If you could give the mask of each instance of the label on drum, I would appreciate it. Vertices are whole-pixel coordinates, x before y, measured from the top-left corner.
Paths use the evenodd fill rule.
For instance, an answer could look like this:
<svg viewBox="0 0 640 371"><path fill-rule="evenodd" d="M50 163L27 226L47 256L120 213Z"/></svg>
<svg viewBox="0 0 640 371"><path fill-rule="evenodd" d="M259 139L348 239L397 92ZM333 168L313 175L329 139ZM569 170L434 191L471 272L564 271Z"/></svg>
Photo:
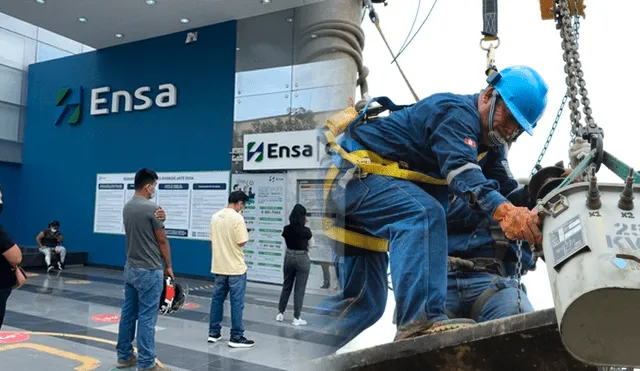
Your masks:
<svg viewBox="0 0 640 371"><path fill-rule="evenodd" d="M576 215L558 228L554 230L550 233L550 244L553 252L554 264L555 269L569 258L585 248L588 248L581 223L580 216Z"/></svg>

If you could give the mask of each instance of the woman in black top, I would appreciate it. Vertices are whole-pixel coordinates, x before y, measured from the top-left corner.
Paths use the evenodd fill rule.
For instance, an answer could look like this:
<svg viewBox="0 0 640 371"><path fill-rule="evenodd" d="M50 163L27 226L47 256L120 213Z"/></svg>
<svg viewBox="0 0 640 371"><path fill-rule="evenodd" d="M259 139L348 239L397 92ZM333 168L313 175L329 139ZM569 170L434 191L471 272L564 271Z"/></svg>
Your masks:
<svg viewBox="0 0 640 371"><path fill-rule="evenodd" d="M6 309L6 305L8 298L11 294L12 288L16 283L16 278L14 268L21 263L22 258L22 254L19 248L12 240L1 225L0 228L0 311L0 329L3 323ZM2 188L0 185L0 214L2 211L3 204L2 199Z"/></svg>
<svg viewBox="0 0 640 371"><path fill-rule="evenodd" d="M276 318L277 321L283 321L286 307L293 287L295 282L294 301L294 318L292 324L297 326L306 324L306 321L300 318L301 311L311 264L308 252L309 248L313 246L313 237L310 229L304 225L307 223L306 214L306 210L301 204L296 204L293 209L289 217L290 224L284 227L282 235L284 237L287 248L285 256L283 269L284 277L283 286L279 302L279 312Z"/></svg>

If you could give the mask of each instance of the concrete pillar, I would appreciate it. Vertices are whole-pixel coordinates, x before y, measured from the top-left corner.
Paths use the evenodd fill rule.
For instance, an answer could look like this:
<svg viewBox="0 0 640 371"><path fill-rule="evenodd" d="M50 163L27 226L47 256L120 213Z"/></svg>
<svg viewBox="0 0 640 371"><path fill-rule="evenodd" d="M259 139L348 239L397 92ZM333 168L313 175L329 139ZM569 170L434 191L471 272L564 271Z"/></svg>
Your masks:
<svg viewBox="0 0 640 371"><path fill-rule="evenodd" d="M362 53L364 46L364 33L361 28L362 6L362 0L327 0L297 8L295 12L294 39L294 64L301 64L326 61L333 61L341 66L337 69L317 71L325 77L335 80L334 84L344 83L344 89L339 89L340 98L344 98L345 108L349 98L352 98L359 79L363 84L362 89L367 90L365 78L368 72L363 64Z"/></svg>

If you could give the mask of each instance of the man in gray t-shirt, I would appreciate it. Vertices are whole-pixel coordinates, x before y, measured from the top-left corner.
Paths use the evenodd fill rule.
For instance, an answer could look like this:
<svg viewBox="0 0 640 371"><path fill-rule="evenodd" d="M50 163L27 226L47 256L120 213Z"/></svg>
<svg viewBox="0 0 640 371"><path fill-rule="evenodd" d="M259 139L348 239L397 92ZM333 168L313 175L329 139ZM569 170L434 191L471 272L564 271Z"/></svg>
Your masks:
<svg viewBox="0 0 640 371"><path fill-rule="evenodd" d="M127 264L133 267L152 269L163 269L162 258L154 231L164 228L164 223L155 214L158 207L156 204L149 200L139 196L133 196L125 205L123 211L123 219L125 230Z"/></svg>
<svg viewBox="0 0 640 371"><path fill-rule="evenodd" d="M161 297L164 286L163 280L165 276L175 279L172 269L169 243L164 230L164 211L151 201L157 185L158 175L151 169L141 169L136 173L134 182L135 194L123 207L123 221L125 229L126 259L123 276L125 284L125 298L120 318L117 347L118 369L138 366L138 370L153 371L169 371L155 363L155 329ZM134 356L132 343L134 338L137 338L138 358ZM138 332L136 337L136 320ZM163 271L163 260L165 266Z"/></svg>

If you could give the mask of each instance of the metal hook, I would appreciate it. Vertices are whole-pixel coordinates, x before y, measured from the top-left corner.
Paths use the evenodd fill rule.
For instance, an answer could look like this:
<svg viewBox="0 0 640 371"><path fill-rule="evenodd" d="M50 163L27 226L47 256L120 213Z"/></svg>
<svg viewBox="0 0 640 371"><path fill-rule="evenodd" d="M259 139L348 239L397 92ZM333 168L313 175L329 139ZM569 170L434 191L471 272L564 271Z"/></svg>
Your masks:
<svg viewBox="0 0 640 371"><path fill-rule="evenodd" d="M482 50L489 51L491 48L496 49L500 46L500 41L499 37L496 37L495 40L491 40L486 37L485 37L480 40L480 46ZM491 43L492 41L496 41L498 42L494 45L495 44L491 44L487 47L484 46L483 42L487 42Z"/></svg>

